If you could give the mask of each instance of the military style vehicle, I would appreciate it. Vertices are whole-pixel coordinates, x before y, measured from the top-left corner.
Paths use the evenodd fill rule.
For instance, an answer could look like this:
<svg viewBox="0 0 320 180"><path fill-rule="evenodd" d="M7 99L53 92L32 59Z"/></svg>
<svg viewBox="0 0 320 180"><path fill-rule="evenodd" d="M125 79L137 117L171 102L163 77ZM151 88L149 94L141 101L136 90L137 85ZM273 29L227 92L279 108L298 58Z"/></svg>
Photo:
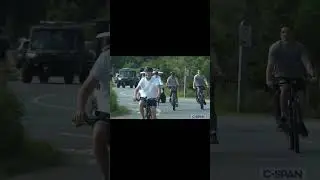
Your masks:
<svg viewBox="0 0 320 180"><path fill-rule="evenodd" d="M118 76L116 81L117 87L118 89L121 85L124 89L125 87L126 86L130 86L130 88L136 87L138 85L139 79L135 70L130 68L123 68L119 70L119 76Z"/></svg>
<svg viewBox="0 0 320 180"><path fill-rule="evenodd" d="M76 75L78 75L81 83L85 80L89 73L89 70L87 62L87 53L85 49L84 39L84 35L82 27L72 22L40 22L40 24L32 27L30 30L29 45L26 51L24 60L21 64L21 80L25 83L31 83L33 76L38 76L41 83L47 83L50 77L54 76L63 77L66 84L72 84Z"/></svg>

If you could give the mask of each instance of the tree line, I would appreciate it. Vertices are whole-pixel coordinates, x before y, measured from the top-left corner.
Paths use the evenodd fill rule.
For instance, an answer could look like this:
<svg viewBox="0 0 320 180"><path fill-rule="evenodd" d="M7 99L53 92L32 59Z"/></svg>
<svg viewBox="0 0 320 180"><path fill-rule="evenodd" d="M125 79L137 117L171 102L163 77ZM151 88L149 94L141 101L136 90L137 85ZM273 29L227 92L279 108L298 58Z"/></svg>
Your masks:
<svg viewBox="0 0 320 180"><path fill-rule="evenodd" d="M97 0L93 1L89 0L49 0L45 1L41 0L2 0L0 8L0 26L5 27L7 33L11 38L15 38L23 36L28 36L30 26L38 23L42 20L48 20L52 21L56 20L63 21L69 21L82 22L91 20L97 18L109 18L109 0Z"/></svg>
<svg viewBox="0 0 320 180"><path fill-rule="evenodd" d="M185 69L189 70L188 82L188 86L192 86L192 81L190 81L199 69L205 77L210 81L210 57L204 56L117 56L112 58L112 62L113 66L117 69L124 68L133 68L138 69L146 67L151 67L157 69L163 73L162 78L164 82L170 74L170 72L174 72L179 79L182 85L185 73Z"/></svg>

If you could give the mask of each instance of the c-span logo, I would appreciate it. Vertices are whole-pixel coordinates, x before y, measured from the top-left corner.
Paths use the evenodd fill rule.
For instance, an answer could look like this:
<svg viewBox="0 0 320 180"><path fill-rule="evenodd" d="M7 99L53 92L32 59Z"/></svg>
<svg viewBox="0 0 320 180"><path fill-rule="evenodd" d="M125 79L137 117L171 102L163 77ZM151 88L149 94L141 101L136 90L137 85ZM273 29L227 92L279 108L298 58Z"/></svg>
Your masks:
<svg viewBox="0 0 320 180"><path fill-rule="evenodd" d="M264 180L304 180L306 179L306 175L304 170L300 168L262 168L264 169L260 169L260 178Z"/></svg>

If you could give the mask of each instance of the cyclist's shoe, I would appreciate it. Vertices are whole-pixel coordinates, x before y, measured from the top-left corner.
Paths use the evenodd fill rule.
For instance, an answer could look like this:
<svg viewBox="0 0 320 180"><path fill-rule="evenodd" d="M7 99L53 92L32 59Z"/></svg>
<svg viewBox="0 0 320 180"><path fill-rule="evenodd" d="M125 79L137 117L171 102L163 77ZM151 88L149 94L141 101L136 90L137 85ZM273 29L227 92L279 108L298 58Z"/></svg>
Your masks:
<svg viewBox="0 0 320 180"><path fill-rule="evenodd" d="M218 137L217 139L217 134L216 133L212 133L211 135L210 133L210 144L219 144Z"/></svg>
<svg viewBox="0 0 320 180"><path fill-rule="evenodd" d="M300 123L299 126L299 133L300 133L302 137L308 137L309 133L309 132L306 127L304 123Z"/></svg>

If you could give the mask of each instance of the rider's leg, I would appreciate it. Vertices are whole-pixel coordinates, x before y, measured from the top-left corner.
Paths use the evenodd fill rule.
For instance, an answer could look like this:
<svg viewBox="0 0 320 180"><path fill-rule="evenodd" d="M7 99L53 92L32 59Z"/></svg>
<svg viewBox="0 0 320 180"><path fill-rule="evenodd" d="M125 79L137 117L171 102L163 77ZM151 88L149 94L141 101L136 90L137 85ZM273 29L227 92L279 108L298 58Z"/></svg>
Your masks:
<svg viewBox="0 0 320 180"><path fill-rule="evenodd" d="M156 110L157 104L155 100L150 100L149 103L150 108L151 112L151 119L156 119Z"/></svg>
<svg viewBox="0 0 320 180"><path fill-rule="evenodd" d="M143 100L140 100L139 105L140 112L142 119L145 119L144 114L145 116L144 111L144 104Z"/></svg>
<svg viewBox="0 0 320 180"><path fill-rule="evenodd" d="M274 97L273 101L274 99L274 107L275 107L274 111L275 111L274 113L277 124L279 124L281 118L281 114L280 101L280 90L277 90L275 93L273 99Z"/></svg>
<svg viewBox="0 0 320 180"><path fill-rule="evenodd" d="M288 116L288 101L290 93L290 89L288 84L284 84L280 86L281 93L280 94L280 101L281 115L281 119L285 121L287 120Z"/></svg>
<svg viewBox="0 0 320 180"><path fill-rule="evenodd" d="M110 167L109 149L109 136L108 138L109 130L109 124L103 121L99 121L97 122L96 122L93 128L93 149L96 159L97 162L100 168L102 173L103 173L104 177L105 180L109 180L110 175L109 172Z"/></svg>
<svg viewBox="0 0 320 180"><path fill-rule="evenodd" d="M170 94L169 99L170 103L172 99L171 96L172 98L172 92L173 94L171 87L170 89Z"/></svg>
<svg viewBox="0 0 320 180"><path fill-rule="evenodd" d="M306 92L305 91L305 87L303 87L298 91L298 95L300 100L299 115L300 115L299 119L301 120L299 124L299 128L300 128L299 132L300 132L302 136L307 137L308 135L309 134L307 129L303 120L304 114L304 108L306 104L306 100L305 96Z"/></svg>
<svg viewBox="0 0 320 180"><path fill-rule="evenodd" d="M201 92L202 90L203 97L204 105L206 105L205 96L203 93L204 93L204 91L205 87L200 88L202 89Z"/></svg>

